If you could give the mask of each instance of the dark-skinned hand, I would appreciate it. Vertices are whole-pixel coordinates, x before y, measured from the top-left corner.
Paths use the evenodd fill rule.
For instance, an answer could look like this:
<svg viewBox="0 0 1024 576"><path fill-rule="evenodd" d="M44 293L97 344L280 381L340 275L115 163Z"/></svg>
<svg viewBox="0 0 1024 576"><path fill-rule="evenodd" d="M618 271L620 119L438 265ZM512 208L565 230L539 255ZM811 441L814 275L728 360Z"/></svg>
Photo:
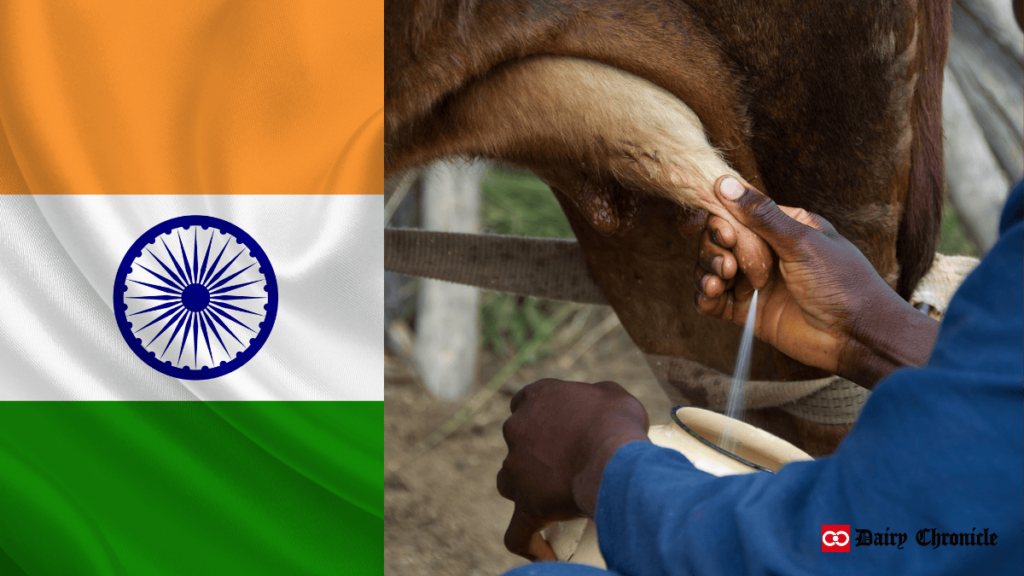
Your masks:
<svg viewBox="0 0 1024 576"><path fill-rule="evenodd" d="M754 335L785 354L805 364L831 371L869 388L894 369L906 365L921 365L927 358L937 336L938 323L909 305L885 283L859 250L843 237L822 217L798 208L781 207L755 189L745 187L734 178L722 177L716 183L716 192L736 219L766 241L778 256L768 283L760 290ZM731 249L736 245L736 230L722 218L711 216L701 237L695 280L697 288L696 303L699 312L743 325L754 290L739 269Z"/></svg>
<svg viewBox="0 0 1024 576"><path fill-rule="evenodd" d="M586 383L544 379L524 387L511 400L511 414L502 429L509 452L497 476L497 489L502 496L514 502L515 508L505 535L505 545L512 552L531 560L555 560L555 554L539 532L553 522L594 515L601 478L606 464L622 445L636 441L648 441L647 432L649 425L647 413L639 401L614 382Z"/></svg>

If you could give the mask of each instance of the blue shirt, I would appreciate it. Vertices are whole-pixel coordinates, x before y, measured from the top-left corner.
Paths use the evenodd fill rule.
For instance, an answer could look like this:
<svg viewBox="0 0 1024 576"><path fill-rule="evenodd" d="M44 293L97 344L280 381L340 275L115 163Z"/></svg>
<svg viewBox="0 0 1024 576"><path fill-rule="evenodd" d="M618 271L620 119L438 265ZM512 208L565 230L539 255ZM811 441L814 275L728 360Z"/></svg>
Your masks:
<svg viewBox="0 0 1024 576"><path fill-rule="evenodd" d="M1016 184L1004 208L999 241L962 285L948 307L932 355L924 367L897 370L876 386L852 431L831 457L787 465L779 473L716 477L698 470L681 454L646 443L623 445L604 470L596 512L600 548L611 570L629 576L700 574L1019 574L1024 568L1024 236L1022 184ZM822 525L850 525L852 539L849 553L822 552ZM602 574L596 569L553 563L521 567L512 574ZM975 543L987 529L989 545L942 544L942 533L973 534ZM897 545L874 545L879 533ZM858 545L867 535L870 530L872 545Z"/></svg>

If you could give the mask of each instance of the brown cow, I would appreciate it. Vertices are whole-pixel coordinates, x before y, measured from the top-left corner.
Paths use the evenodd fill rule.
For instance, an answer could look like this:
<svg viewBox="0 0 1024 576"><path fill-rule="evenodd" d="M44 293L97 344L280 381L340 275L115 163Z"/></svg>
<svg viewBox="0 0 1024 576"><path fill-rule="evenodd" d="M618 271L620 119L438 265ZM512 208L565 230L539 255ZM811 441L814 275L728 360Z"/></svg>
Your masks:
<svg viewBox="0 0 1024 576"><path fill-rule="evenodd" d="M385 1L385 175L444 156L459 154L504 160L533 169L555 190L597 279L634 341L646 354L688 358L728 374L731 370L738 329L701 316L693 309L692 264L696 258L695 227L700 208L718 213L710 187L716 176L732 170L779 202L820 213L862 250L883 277L907 298L932 262L942 200L941 85L949 32L949 4L937 1L856 3L714 0L663 2L520 0L487 3L468 0ZM830 451L848 428L817 426L810 446L806 423L771 410L751 415L754 421L816 453ZM751 379L780 380L818 377L817 373L759 344L754 355ZM748 242L748 263L764 262L758 243ZM685 387L682 396L701 404Z"/></svg>

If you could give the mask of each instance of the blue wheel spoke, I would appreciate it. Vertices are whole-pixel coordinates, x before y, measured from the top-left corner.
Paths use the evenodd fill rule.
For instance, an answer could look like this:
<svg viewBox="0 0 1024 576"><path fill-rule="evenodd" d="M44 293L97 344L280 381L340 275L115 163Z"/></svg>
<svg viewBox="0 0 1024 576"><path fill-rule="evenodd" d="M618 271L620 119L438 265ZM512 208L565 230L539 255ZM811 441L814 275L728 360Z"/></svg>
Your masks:
<svg viewBox="0 0 1024 576"><path fill-rule="evenodd" d="M251 332L256 333L256 331L252 329L239 320L229 313L225 311L214 305L210 305L208 309L212 310L216 313L227 319L228 319L245 328Z"/></svg>
<svg viewBox="0 0 1024 576"><path fill-rule="evenodd" d="M201 312L202 313L197 314L200 322L203 334L207 347L211 362L211 366L215 364L212 354L212 350L205 319L205 315Z"/></svg>
<svg viewBox="0 0 1024 576"><path fill-rule="evenodd" d="M187 253L183 245L183 243L180 237L180 230L178 230L177 237L179 241L179 245L182 253L182 257L188 278L191 284L195 281L192 276L192 271L189 265L189 262L187 258Z"/></svg>
<svg viewBox="0 0 1024 576"><path fill-rule="evenodd" d="M221 295L211 295L211 299L216 301L225 300L229 301L234 300L264 299L268 298L264 296L243 296Z"/></svg>
<svg viewBox="0 0 1024 576"><path fill-rule="evenodd" d="M214 292L211 292L211 296L216 296L222 294L224 294L249 285L264 281L263 279L256 280L223 288Z"/></svg>
<svg viewBox="0 0 1024 576"><path fill-rule="evenodd" d="M226 331L240 344L244 345L234 333L230 329L216 314L208 313L210 318L214 320L218 324ZM211 310L210 308L206 310Z"/></svg>
<svg viewBox="0 0 1024 576"><path fill-rule="evenodd" d="M187 276L182 269L179 263L170 250L165 241L161 237L161 241L165 248L165 249L180 277L186 279L186 280L182 280L183 285L186 281Z"/></svg>
<svg viewBox="0 0 1024 576"><path fill-rule="evenodd" d="M209 263L209 256L212 245L212 240L215 235L215 231L211 228L211 236L205 254L203 258L202 267L199 276L199 282L201 283L206 274L207 266L208 261ZM198 229L197 231L197 237L198 235Z"/></svg>
<svg viewBox="0 0 1024 576"><path fill-rule="evenodd" d="M179 320L166 345L160 356L162 357L169 347L173 342L177 334L184 323L188 315L183 315Z"/></svg>
<svg viewBox="0 0 1024 576"><path fill-rule="evenodd" d="M194 363L197 370L199 366L198 359L198 338L199 324L198 315L195 313L193 313L194 318L193 329L194 356Z"/></svg>
<svg viewBox="0 0 1024 576"><path fill-rule="evenodd" d="M181 357L185 346L187 343L188 338L193 318L193 312L189 312L187 316L187 320L183 334L183 339L181 345L179 349L179 354L178 358L176 362L180 364Z"/></svg>
<svg viewBox="0 0 1024 576"><path fill-rule="evenodd" d="M148 324L138 329L133 331L133 333L137 333L167 317L179 310L176 308L171 310L170 310L159 317L155 319ZM173 319L170 321L173 322Z"/></svg>
<svg viewBox="0 0 1024 576"><path fill-rule="evenodd" d="M231 275L224 278L218 282L214 285L208 288L212 291L217 289L255 265L255 261L254 263L236 272Z"/></svg>
<svg viewBox="0 0 1024 576"><path fill-rule="evenodd" d="M225 239L225 243L222 247L220 251L214 261L211 265L208 272L212 274L220 260L229 242L229 239ZM200 283L205 285L207 279L204 274L204 277ZM211 240L212 243L212 237Z"/></svg>
<svg viewBox="0 0 1024 576"><path fill-rule="evenodd" d="M213 332L215 336L218 340L222 347L222 348L227 356L229 354L213 321L210 317L211 315L210 313L204 310L201 314L206 319L205 321Z"/></svg>
<svg viewBox="0 0 1024 576"><path fill-rule="evenodd" d="M147 252L152 256L169 275L179 283L179 287L183 288L185 283L159 258L150 250L147 247Z"/></svg>
<svg viewBox="0 0 1024 576"><path fill-rule="evenodd" d="M211 278L204 283L204 285L208 285L212 284L218 280L223 274L234 262L242 253L245 249L243 248Z"/></svg>
<svg viewBox="0 0 1024 576"><path fill-rule="evenodd" d="M137 263L137 265L165 283L169 287L181 290L184 288L175 282L151 270L140 263Z"/></svg>
<svg viewBox="0 0 1024 576"><path fill-rule="evenodd" d="M156 300L180 300L180 296L172 295L161 296L136 296L126 297L126 299L133 299Z"/></svg>
<svg viewBox="0 0 1024 576"><path fill-rule="evenodd" d="M179 295L182 293L177 290L151 284L130 279L127 280L137 284L146 286L166 293Z"/></svg>
<svg viewBox="0 0 1024 576"><path fill-rule="evenodd" d="M216 302L209 305L213 306L219 310L224 309L232 310L249 314L257 316L262 316L264 315L254 312L229 304L221 302Z"/></svg>
<svg viewBox="0 0 1024 576"><path fill-rule="evenodd" d="M168 327L172 325L179 318L181 314L185 312L184 307L171 318L167 322L159 332L146 344L146 349L162 334L166 331Z"/></svg>
<svg viewBox="0 0 1024 576"><path fill-rule="evenodd" d="M194 236L193 251L193 263L192 261L193 270L194 282L198 282L199 274L199 264L197 243L198 241L199 228L196 228Z"/></svg>
<svg viewBox="0 0 1024 576"><path fill-rule="evenodd" d="M170 302L156 306L128 315L129 317L157 310L163 309L174 306L179 305L179 302Z"/></svg>

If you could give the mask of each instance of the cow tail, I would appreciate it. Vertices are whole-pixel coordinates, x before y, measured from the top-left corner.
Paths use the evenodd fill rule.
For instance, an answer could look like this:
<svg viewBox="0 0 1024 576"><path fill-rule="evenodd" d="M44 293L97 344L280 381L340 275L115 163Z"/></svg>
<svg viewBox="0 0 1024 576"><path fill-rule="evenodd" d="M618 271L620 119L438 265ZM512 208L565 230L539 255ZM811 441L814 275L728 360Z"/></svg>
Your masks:
<svg viewBox="0 0 1024 576"><path fill-rule="evenodd" d="M917 132L912 151L910 183L898 234L896 255L901 270L896 291L904 298L908 300L921 279L931 267L941 226L944 191L944 170L942 134L942 99L943 71L946 61L950 31L949 1L927 0L922 3L923 21L922 31L923 65L914 99Z"/></svg>

